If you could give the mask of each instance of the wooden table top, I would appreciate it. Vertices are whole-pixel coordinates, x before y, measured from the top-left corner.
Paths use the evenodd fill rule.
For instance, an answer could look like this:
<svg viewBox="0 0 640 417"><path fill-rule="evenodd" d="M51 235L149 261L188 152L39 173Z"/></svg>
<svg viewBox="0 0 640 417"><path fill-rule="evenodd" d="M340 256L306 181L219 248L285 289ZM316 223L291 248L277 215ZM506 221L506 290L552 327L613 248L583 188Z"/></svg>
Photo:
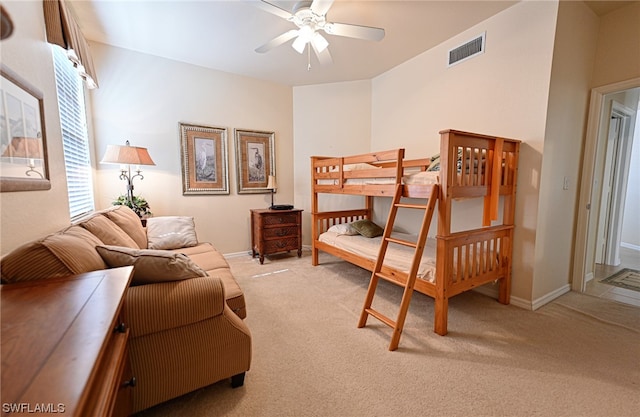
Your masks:
<svg viewBox="0 0 640 417"><path fill-rule="evenodd" d="M84 389L95 377L95 365L100 359L108 339L108 335L112 334L123 299L132 275L133 266L97 271L70 277L0 285L1 341L1 393L3 405L3 416L6 412L4 404L29 404L32 408L40 405L63 408L66 415L73 415L85 399Z"/></svg>

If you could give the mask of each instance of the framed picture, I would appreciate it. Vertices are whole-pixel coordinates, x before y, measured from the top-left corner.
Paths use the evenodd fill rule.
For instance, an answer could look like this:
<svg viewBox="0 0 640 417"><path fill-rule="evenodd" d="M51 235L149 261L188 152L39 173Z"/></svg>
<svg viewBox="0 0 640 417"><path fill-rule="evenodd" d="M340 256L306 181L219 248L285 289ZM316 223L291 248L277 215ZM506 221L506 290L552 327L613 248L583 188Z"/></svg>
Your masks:
<svg viewBox="0 0 640 417"><path fill-rule="evenodd" d="M255 131L235 129L235 146L238 194L257 193L267 193L272 191L267 188L268 179L269 175L275 175L275 167L274 132Z"/></svg>
<svg viewBox="0 0 640 417"><path fill-rule="evenodd" d="M179 122L180 129L183 182L183 195L225 194L229 194L227 157L227 129L223 128L190 124Z"/></svg>
<svg viewBox="0 0 640 417"><path fill-rule="evenodd" d="M45 131L43 99L42 93L5 66L0 64L0 192L46 190L51 188L49 177Z"/></svg>

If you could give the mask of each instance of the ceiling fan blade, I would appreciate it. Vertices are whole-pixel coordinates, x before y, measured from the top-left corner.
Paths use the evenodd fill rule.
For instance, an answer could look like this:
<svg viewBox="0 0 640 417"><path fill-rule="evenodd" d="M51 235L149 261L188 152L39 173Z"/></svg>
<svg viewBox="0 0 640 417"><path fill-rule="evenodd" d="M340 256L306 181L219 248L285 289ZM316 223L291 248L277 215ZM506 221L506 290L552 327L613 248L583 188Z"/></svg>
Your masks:
<svg viewBox="0 0 640 417"><path fill-rule="evenodd" d="M259 53L264 53L276 47L281 45L297 36L299 31L295 29L293 29L278 36L256 49L255 51Z"/></svg>
<svg viewBox="0 0 640 417"><path fill-rule="evenodd" d="M382 40L385 35L384 29L380 28L355 25L351 24L337 23L327 23L324 28L325 32L331 35L341 36L365 40L378 41Z"/></svg>
<svg viewBox="0 0 640 417"><path fill-rule="evenodd" d="M293 15L288 11L279 7L268 2L263 0L258 0L260 1L253 2L257 7L265 11L273 14L287 20L292 19Z"/></svg>
<svg viewBox="0 0 640 417"><path fill-rule="evenodd" d="M316 14L320 16L324 16L332 5L334 1L335 0L313 0L313 1L310 7L312 11Z"/></svg>
<svg viewBox="0 0 640 417"><path fill-rule="evenodd" d="M318 49L316 48L316 44L312 42L311 44L321 65L326 66L324 65L329 65L333 63L332 57L330 53L328 48L325 47L321 52L318 52Z"/></svg>

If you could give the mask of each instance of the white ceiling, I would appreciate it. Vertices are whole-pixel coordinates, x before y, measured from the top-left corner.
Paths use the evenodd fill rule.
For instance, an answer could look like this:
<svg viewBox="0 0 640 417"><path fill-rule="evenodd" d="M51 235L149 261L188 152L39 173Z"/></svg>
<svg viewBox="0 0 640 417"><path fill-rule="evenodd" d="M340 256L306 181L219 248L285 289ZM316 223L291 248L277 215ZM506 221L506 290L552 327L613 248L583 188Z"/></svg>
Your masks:
<svg viewBox="0 0 640 417"><path fill-rule="evenodd" d="M264 54L256 53L255 49L278 35L296 27L292 23L256 7L255 1L231 0L208 0L192 1L170 0L68 0L87 39L98 42L201 66L293 86L365 79L370 79L431 48L476 24L513 5L518 1L489 1L485 0L451 1L408 1L402 0L374 1L336 0L326 15L329 21L385 28L386 36L382 41L376 42L326 35L334 64L322 67L312 53L311 69L307 70L307 54L300 55L290 46L292 40ZM281 8L291 11L296 1L272 0Z"/></svg>

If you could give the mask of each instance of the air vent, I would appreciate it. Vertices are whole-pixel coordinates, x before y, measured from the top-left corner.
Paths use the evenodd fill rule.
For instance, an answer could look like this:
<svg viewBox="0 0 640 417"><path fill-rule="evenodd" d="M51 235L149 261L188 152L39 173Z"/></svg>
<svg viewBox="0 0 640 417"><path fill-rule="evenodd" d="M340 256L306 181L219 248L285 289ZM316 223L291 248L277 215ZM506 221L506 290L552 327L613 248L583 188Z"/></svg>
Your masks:
<svg viewBox="0 0 640 417"><path fill-rule="evenodd" d="M457 47L450 50L448 54L448 65L449 67L471 58L477 55L484 53L486 32L481 35Z"/></svg>

